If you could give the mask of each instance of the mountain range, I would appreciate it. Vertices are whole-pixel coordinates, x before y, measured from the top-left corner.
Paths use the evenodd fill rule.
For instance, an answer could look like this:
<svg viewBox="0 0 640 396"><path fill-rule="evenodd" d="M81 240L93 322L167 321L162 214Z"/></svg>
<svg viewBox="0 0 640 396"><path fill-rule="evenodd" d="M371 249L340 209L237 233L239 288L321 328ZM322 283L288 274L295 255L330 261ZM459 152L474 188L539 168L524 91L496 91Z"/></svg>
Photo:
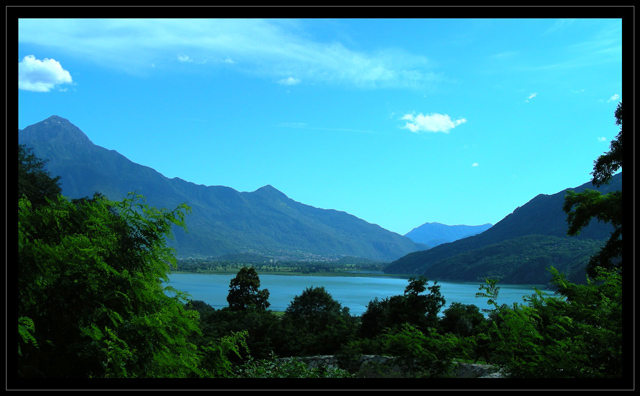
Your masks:
<svg viewBox="0 0 640 396"><path fill-rule="evenodd" d="M472 226L466 225L447 225L434 222L430 222L415 228L405 235L415 242L425 244L431 248L439 245L461 239L470 236L478 234L488 229L493 225L488 223L483 225Z"/></svg>
<svg viewBox="0 0 640 396"><path fill-rule="evenodd" d="M423 275L430 279L467 282L483 282L488 277L499 278L502 282L511 283L544 284L551 278L546 268L552 265L566 274L568 279L574 282L585 283L585 267L590 257L595 254L609 237L613 229L611 225L594 220L576 236L567 237L567 216L562 209L566 193L569 189L578 192L588 189L596 190L605 193L622 189L622 171L612 177L608 184L597 187L590 182L549 195L540 194L482 233L440 245L428 250L411 253L391 263L385 268L385 272L391 274L402 274Z"/></svg>
<svg viewBox="0 0 640 396"><path fill-rule="evenodd" d="M120 200L132 192L143 195L149 205L171 210L184 202L193 209L186 219L188 232L174 228L174 239L167 242L174 247L178 258L194 258L217 257L230 254L249 253L289 259L323 259L350 256L382 261L391 261L410 253L427 247L401 235L389 231L344 212L330 209L320 209L294 201L272 186L267 185L252 192L239 192L229 187L199 185L177 178L168 178L153 169L133 162L117 152L93 144L84 132L62 117L54 116L18 131L18 143L31 148L36 156L47 161L46 168L52 176L60 176L61 193L70 198L90 197L97 191L112 200Z"/></svg>
<svg viewBox="0 0 640 396"><path fill-rule="evenodd" d="M120 200L132 191L144 196L148 204L160 208L173 209L183 202L191 207L193 212L186 217L188 232L174 228L174 239L167 242L176 249L177 258L203 258L254 255L279 259L302 260L337 259L351 257L390 262L385 268L387 274L423 275L430 279L446 281L483 282L487 278L497 278L508 284L544 284L551 278L546 268L551 265L566 273L571 281L583 284L586 262L610 237L611 225L594 221L575 237L567 237L566 214L561 210L568 188L552 195L540 194L493 226L451 226L435 223L426 223L403 236L392 232L341 211L317 208L294 201L272 186L267 185L252 192L239 192L229 187L200 185L177 178L168 178L151 168L134 163L115 151L95 145L81 130L64 118L54 116L18 131L18 143L33 149L35 156L47 161L46 167L52 176L59 176L63 195L72 198L90 197L97 191L113 200ZM605 193L622 189L622 173L617 173L608 184L597 188L589 182L571 189L578 192L588 188Z"/></svg>

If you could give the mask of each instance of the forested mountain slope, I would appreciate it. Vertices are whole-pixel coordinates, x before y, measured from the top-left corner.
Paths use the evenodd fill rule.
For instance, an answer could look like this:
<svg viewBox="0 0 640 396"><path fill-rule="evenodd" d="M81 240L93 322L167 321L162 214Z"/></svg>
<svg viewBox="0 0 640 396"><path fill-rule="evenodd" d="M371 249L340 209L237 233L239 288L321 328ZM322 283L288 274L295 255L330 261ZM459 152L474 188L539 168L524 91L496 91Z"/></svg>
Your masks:
<svg viewBox="0 0 640 396"><path fill-rule="evenodd" d="M294 201L273 187L268 185L253 192L239 192L229 187L199 185L176 178L170 179L151 168L134 163L115 151L94 145L82 131L64 118L54 116L19 131L19 143L31 148L36 156L47 161L47 169L53 176L59 176L63 195L73 198L91 196L98 191L113 200L121 200L131 191L143 195L151 206L172 209L183 202L192 207L192 213L186 217L188 233L178 229L169 244L175 247L178 258L195 257L209 257L237 253L253 253L297 259L350 256L389 261L425 247L403 236L389 231L344 212L316 208Z"/></svg>
<svg viewBox="0 0 640 396"><path fill-rule="evenodd" d="M570 188L551 195L540 194L493 226L480 234L438 246L428 250L411 253L393 262L384 271L388 273L423 274L431 279L443 279L463 281L475 281L479 278L483 278L490 273L491 261L502 260L503 269L500 273L500 278L519 279L525 283L529 283L525 277L516 277L513 272L526 262L531 253L527 245L532 239L519 239L523 237L540 236L557 238L555 246L569 243L563 239L579 240L583 249L591 251L596 244L592 241L604 242L610 235L612 228L609 224L594 221L576 237L567 237L568 225L562 207L567 190L581 191L588 188L598 190L604 193L622 189L622 172L613 177L609 184L597 188L590 182L574 188ZM561 260L550 249L554 244L542 243L538 248L537 253L538 261L537 268L543 268L549 265L579 267L576 263L577 256L559 255L565 258ZM518 250L510 246L514 253L520 250L521 254L510 254L509 263L504 262L504 254L499 260L494 254L503 254L498 250L480 250L489 246L503 243L510 240L510 245L521 245ZM475 263L472 277L462 268L469 264L471 259ZM532 272L529 279L539 278L541 274ZM588 257L578 248L582 257L588 261Z"/></svg>

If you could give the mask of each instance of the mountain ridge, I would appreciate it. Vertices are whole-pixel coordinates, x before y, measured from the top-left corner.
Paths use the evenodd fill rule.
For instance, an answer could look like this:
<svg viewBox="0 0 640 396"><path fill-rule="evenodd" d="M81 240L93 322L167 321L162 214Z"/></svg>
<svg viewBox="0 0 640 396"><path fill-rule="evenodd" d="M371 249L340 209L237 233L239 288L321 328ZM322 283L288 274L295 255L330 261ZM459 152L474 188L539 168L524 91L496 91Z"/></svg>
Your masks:
<svg viewBox="0 0 640 396"><path fill-rule="evenodd" d="M18 131L18 143L32 148L35 155L47 161L46 168L54 176L61 176L60 183L64 195L73 198L91 196L97 191L113 200L120 200L132 191L144 196L147 203L153 206L172 209L183 202L192 207L192 213L186 218L188 232L174 230L174 239L167 242L174 247L179 258L194 257L215 257L227 254L244 253L257 253L303 259L307 258L352 256L384 261L394 260L412 251L426 248L408 238L346 213L331 209L319 209L293 200L269 184L250 192L240 192L225 186L207 186L187 181L177 177L168 178L152 168L135 163L116 151L97 146L76 126L60 116L53 116Z"/></svg>
<svg viewBox="0 0 640 396"><path fill-rule="evenodd" d="M439 245L457 240L483 232L492 226L492 224L488 223L481 225L469 226L471 225L448 225L436 222L427 222L413 229L405 235L415 242L424 244L432 248Z"/></svg>
<svg viewBox="0 0 640 396"><path fill-rule="evenodd" d="M524 244L526 237L537 236L558 238L557 243L564 243L566 239L584 241L584 249L591 248L591 241L603 241L608 239L613 229L612 225L594 220L576 236L567 236L568 226L566 220L567 216L562 209L566 192L570 190L581 192L588 188L605 193L622 189L622 171L612 177L608 184L597 187L588 182L574 188L568 188L554 194L539 194L525 204L517 208L503 219L482 233L438 246L425 251L413 252L389 264L384 271L391 274L408 274L423 275L432 279L436 277L453 281L476 281L476 278L470 279L460 275L462 262L469 264L468 255L475 253L476 257L472 260L474 266L480 266L473 274L479 274L483 264L487 269L492 259L496 260L496 254L484 254L479 251L487 246L503 244L512 239ZM507 278L511 276L509 271L513 271L526 260L526 256L513 255L503 271ZM584 273L575 263L571 262L572 272L571 279L584 281L584 278L578 279ZM547 257L547 265L558 265L551 257L556 257L552 251L539 251L539 255ZM538 265L538 271L544 271L544 265ZM539 273L531 276L537 278L542 277ZM568 265L568 255L563 263ZM583 264L586 265L587 258L583 258Z"/></svg>

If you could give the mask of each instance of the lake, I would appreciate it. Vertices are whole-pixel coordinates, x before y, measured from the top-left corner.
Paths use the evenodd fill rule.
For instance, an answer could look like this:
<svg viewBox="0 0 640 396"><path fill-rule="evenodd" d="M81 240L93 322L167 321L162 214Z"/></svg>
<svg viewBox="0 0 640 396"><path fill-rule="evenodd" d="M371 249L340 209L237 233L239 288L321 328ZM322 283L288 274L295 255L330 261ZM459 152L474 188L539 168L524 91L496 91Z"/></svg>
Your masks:
<svg viewBox="0 0 640 396"><path fill-rule="evenodd" d="M380 300L391 296L404 294L404 290L408 283L407 279L376 276L307 276L285 275L259 275L261 285L260 290L269 289L269 310L284 311L296 296L300 296L307 287L324 287L329 294L344 307L348 307L352 315L360 315L365 312L368 303L376 297ZM190 295L193 300L200 300L217 309L228 307L226 299L229 291L229 282L237 275L204 274L176 273L169 276L169 285ZM438 282L441 293L446 301L445 310L453 301L465 304L474 304L481 308L491 308L486 302L487 298L476 298L475 295L479 290L480 283L464 283ZM501 285L497 301L501 304L523 303L522 297L534 294L533 285ZM434 285L433 281L429 280L427 287Z"/></svg>

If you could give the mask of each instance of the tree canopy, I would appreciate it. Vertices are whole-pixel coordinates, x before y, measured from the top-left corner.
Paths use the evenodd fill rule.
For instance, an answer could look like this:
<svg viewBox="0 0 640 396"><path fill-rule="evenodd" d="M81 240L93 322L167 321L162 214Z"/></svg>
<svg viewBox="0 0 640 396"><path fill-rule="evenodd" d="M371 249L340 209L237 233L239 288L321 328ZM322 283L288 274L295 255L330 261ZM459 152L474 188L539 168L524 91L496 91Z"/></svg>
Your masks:
<svg viewBox="0 0 640 396"><path fill-rule="evenodd" d="M40 159L33 154L33 150L23 145L18 145L18 199L25 197L35 206L41 205L46 203L46 199L53 199L62 192L59 183L60 177L52 177L45 168L46 161Z"/></svg>
<svg viewBox="0 0 640 396"><path fill-rule="evenodd" d="M623 206L622 197L622 191L616 191L605 194L595 190L588 189L580 193L568 191L562 208L567 215L567 221L569 225L568 235L576 235L595 218L600 221L609 223L615 228L609 239L599 252L592 257L587 268L587 273L592 277L597 275L595 268L600 267L609 269L616 268L621 268L622 252L623 248L622 241ZM620 125L620 130L616 138L611 142L609 151L602 155L594 162L592 183L596 186L607 184L613 175L622 168L623 159L622 140L623 133L622 122L622 102L620 102L615 112L616 125Z"/></svg>
<svg viewBox="0 0 640 396"><path fill-rule="evenodd" d="M90 199L70 200L61 196L40 207L34 207L26 197L19 201L18 245L18 300L19 328L21 337L18 373L28 377L124 377L186 375L194 369L196 356L188 337L198 331L197 316L183 308L184 294L173 289L174 297L169 297L164 286L170 266L176 262L171 250L165 244L165 237L170 235L171 224L184 225L184 213L189 208L182 206L171 212L152 208L141 202L139 197L132 196L120 202L111 202L99 194Z"/></svg>
<svg viewBox="0 0 640 396"><path fill-rule="evenodd" d="M435 281L433 286L428 286L428 279L424 277L415 278L411 277L403 295L392 296L381 300L376 298L370 302L362 316L362 325L360 329L361 334L366 337L373 337L380 334L386 328L397 327L407 323L423 331L430 327L436 328L440 310L446 302L440 291L440 287ZM429 293L424 294L428 289Z"/></svg>
<svg viewBox="0 0 640 396"><path fill-rule="evenodd" d="M230 309L235 311L251 309L266 310L270 304L268 301L269 293L268 289L260 290L260 282L259 277L255 269L251 267L242 267L238 273L230 282L230 288L227 300Z"/></svg>

